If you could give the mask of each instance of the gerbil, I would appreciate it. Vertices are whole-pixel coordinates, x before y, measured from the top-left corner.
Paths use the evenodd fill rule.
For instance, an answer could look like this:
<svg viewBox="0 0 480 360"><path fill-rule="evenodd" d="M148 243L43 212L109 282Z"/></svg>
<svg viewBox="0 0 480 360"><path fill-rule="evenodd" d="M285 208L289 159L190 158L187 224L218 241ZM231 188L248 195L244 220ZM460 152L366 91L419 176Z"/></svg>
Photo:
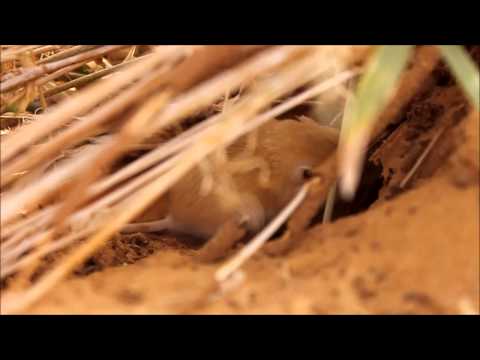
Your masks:
<svg viewBox="0 0 480 360"><path fill-rule="evenodd" d="M226 159L222 162L214 155L210 156L206 163L193 169L171 188L164 198L167 215L163 220L146 223L134 223L126 226L122 232L126 233L137 232L149 232L167 229L207 239L212 237L228 221L233 220L248 233L258 232L267 223L290 201L310 174L310 170L321 163L335 150L338 139L338 130L322 126L307 118L299 120L273 120L260 127L254 133L243 136L225 150ZM209 191L204 189L205 181L214 181ZM161 218L157 213L156 219Z"/></svg>

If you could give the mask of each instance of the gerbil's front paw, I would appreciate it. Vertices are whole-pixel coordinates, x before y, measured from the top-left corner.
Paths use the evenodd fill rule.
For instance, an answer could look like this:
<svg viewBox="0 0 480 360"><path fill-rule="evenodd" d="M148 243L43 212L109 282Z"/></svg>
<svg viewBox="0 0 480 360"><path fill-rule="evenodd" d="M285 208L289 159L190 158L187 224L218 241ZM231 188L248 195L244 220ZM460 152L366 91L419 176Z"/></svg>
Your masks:
<svg viewBox="0 0 480 360"><path fill-rule="evenodd" d="M236 242L246 235L246 230L235 221L231 220L222 225L213 237L207 241L207 242L201 249L197 251L195 258L201 262L212 262L217 261L225 257Z"/></svg>
<svg viewBox="0 0 480 360"><path fill-rule="evenodd" d="M295 242L293 238L291 237L289 232L286 232L281 238L270 241L266 243L263 247L263 252L269 256L282 256L287 254L294 248Z"/></svg>

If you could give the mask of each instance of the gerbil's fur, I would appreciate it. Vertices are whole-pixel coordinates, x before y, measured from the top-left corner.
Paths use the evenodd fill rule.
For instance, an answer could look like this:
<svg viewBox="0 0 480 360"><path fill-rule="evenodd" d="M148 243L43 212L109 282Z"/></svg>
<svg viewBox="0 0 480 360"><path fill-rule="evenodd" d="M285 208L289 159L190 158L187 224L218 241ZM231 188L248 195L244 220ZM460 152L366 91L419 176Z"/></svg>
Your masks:
<svg viewBox="0 0 480 360"><path fill-rule="evenodd" d="M154 231L165 229L189 234L207 239L213 236L223 224L234 219L250 233L257 232L283 208L299 189L309 174L308 171L321 163L335 150L338 139L338 130L328 127L321 126L312 120L305 118L299 120L290 120L270 121L253 132L239 139L222 153L212 155L201 166L197 166L174 185L162 200L163 211L159 211L158 205L151 208L141 220L148 218L158 219L164 217L163 220L150 223L135 223L127 226L123 232ZM204 187L209 180L211 186Z"/></svg>

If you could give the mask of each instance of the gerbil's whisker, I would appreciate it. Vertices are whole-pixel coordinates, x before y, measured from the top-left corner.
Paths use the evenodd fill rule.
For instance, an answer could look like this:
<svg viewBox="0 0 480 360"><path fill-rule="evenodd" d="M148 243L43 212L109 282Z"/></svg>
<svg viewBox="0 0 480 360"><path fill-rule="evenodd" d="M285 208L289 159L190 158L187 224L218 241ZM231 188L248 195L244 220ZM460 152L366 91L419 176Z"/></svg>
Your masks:
<svg viewBox="0 0 480 360"><path fill-rule="evenodd" d="M301 203L306 196L308 189L308 184L305 184L297 194L269 224L267 227L256 236L230 260L217 270L215 274L215 279L222 284L225 281L234 273L257 251L262 247L265 243L282 225Z"/></svg>

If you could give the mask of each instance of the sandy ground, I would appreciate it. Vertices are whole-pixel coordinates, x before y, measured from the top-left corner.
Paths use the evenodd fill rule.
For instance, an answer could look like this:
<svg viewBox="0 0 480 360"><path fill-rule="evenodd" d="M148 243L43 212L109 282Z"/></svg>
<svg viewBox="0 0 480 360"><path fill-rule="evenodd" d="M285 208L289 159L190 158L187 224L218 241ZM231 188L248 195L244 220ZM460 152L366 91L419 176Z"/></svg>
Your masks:
<svg viewBox="0 0 480 360"><path fill-rule="evenodd" d="M111 245L99 258L118 257L112 264L133 263L123 266L107 266L86 276L73 276L60 284L42 300L29 309L27 313L110 313L269 314L273 313L300 314L438 314L479 313L479 253L479 162L478 113L456 125L455 117L464 118L464 112L447 113L451 107L447 106L447 112L419 112L417 118L434 117L433 126L417 130L430 135L420 139L425 143L436 133L435 126L447 120L453 124L439 141L439 145L426 159L420 175L412 181L407 191L396 191L400 177L398 170L407 163L392 160L392 152L385 151L379 160L395 174L380 192L379 200L366 211L340 219L330 224L313 226L300 244L285 256L270 257L260 251L242 268L244 277L222 289L213 287L213 274L220 264L201 264L194 261L188 248L179 246L171 237L137 238ZM413 138L406 125L397 132L396 140ZM405 158L413 166L407 155L395 154L396 159ZM405 154L413 148L404 143ZM443 103L442 96L435 101Z"/></svg>
<svg viewBox="0 0 480 360"><path fill-rule="evenodd" d="M375 313L379 314L406 313L461 313L479 311L479 228L478 185L460 189L442 177L359 216L342 219L330 225L313 228L307 239L288 255L280 258L272 258L259 254L245 266L245 280L221 296L208 298L208 290L216 265L195 264L188 255L182 255L174 250L163 250L130 266L109 268L84 278L72 279L61 284L53 292L31 309L31 313L299 313Z"/></svg>

